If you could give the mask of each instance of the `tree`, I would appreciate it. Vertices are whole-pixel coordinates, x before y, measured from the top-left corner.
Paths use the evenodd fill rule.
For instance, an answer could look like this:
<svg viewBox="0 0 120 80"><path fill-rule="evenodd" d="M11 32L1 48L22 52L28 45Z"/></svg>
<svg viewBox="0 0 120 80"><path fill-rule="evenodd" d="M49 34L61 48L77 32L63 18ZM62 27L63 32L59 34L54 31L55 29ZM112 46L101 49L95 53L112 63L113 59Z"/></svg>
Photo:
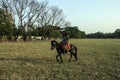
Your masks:
<svg viewBox="0 0 120 80"><path fill-rule="evenodd" d="M65 31L68 32L68 33L71 39L72 38L85 38L85 32L80 31L77 26L73 26L75 27L65 27Z"/></svg>
<svg viewBox="0 0 120 80"><path fill-rule="evenodd" d="M0 9L0 32L1 40L3 35L7 36L8 40L11 41L12 39L13 34L13 30L15 27L12 16L10 12L6 12L6 10L5 10L1 8Z"/></svg>
<svg viewBox="0 0 120 80"><path fill-rule="evenodd" d="M36 21L38 17L44 9L46 6L47 5L43 2L39 3L37 1L33 0L14 0L15 5L15 9L17 13L19 20L19 25L22 32L23 38L25 42L26 40L27 34L27 30L29 26L30 28L29 24L33 25Z"/></svg>
<svg viewBox="0 0 120 80"><path fill-rule="evenodd" d="M115 30L114 34L116 38L120 38L120 29L116 29L116 32Z"/></svg>
<svg viewBox="0 0 120 80"><path fill-rule="evenodd" d="M51 37L54 38L58 38L62 37L62 35L60 31L58 30L53 30L51 33Z"/></svg>
<svg viewBox="0 0 120 80"><path fill-rule="evenodd" d="M88 38L103 38L104 36L104 34L103 33L99 31L100 32L92 33L87 35Z"/></svg>
<svg viewBox="0 0 120 80"><path fill-rule="evenodd" d="M15 27L14 29L13 27L13 31L14 41L17 41L17 39L20 34L20 29L19 29Z"/></svg>
<svg viewBox="0 0 120 80"><path fill-rule="evenodd" d="M87 38L101 38L99 39L108 38L115 38L115 34L113 33L107 33L97 32L95 33L87 34Z"/></svg>
<svg viewBox="0 0 120 80"><path fill-rule="evenodd" d="M0 7L4 9L7 13L10 12L11 12L12 17L15 22L15 18L14 5L14 0L1 0L0 3Z"/></svg>
<svg viewBox="0 0 120 80"><path fill-rule="evenodd" d="M39 27L43 27L42 31L43 29L45 33L41 34L48 37L50 37L51 36L50 31L53 32L52 29L54 27L50 27L52 26L57 27L55 26L63 27L63 26L65 22L65 17L62 11L62 10L55 6L48 6L48 2L46 1L44 1L40 2L40 3L35 0L1 0L0 3L0 7L4 8L7 11L5 12L10 11L13 16L14 14L13 19L15 24L16 22L18 25L18 30L20 30L20 34L24 37L23 38L25 42L27 38L27 36L31 35L29 34L31 29L33 26L33 25L37 24L38 21Z"/></svg>
<svg viewBox="0 0 120 80"><path fill-rule="evenodd" d="M42 27L43 31L43 36L48 38L49 39L52 37L59 37L60 29L60 27L50 25Z"/></svg>
<svg viewBox="0 0 120 80"><path fill-rule="evenodd" d="M52 7L48 8L45 8L42 13L39 17L38 20L39 26L41 26L41 27L50 25L53 26L63 26L65 16L64 15L62 11L62 10L55 6Z"/></svg>
<svg viewBox="0 0 120 80"><path fill-rule="evenodd" d="M24 41L26 41L26 39L28 27L30 27L29 24L32 25L36 22L37 19L41 14L46 7L47 3L46 2L42 2L40 3L35 0L4 0L0 1L0 6L5 8L7 11L9 10L13 11L12 12L16 17L14 18L19 18L14 20L18 23L19 30L20 29L22 30L20 30L23 36Z"/></svg>

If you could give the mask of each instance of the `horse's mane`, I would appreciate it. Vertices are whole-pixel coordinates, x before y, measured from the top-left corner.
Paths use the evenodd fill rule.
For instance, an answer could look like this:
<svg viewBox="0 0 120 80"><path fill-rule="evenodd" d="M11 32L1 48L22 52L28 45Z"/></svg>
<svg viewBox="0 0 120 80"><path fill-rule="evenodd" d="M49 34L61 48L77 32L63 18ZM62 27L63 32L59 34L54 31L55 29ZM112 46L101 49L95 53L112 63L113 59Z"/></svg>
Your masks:
<svg viewBox="0 0 120 80"><path fill-rule="evenodd" d="M52 42L54 42L58 44L60 44L60 42L55 41L57 40L52 40Z"/></svg>

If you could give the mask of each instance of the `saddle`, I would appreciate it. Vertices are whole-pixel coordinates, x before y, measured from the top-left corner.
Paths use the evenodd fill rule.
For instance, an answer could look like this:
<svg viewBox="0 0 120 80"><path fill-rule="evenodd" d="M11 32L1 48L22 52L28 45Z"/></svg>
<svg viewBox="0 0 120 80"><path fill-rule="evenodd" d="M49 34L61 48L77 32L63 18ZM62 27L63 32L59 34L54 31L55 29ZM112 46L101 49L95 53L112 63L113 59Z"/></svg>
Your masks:
<svg viewBox="0 0 120 80"><path fill-rule="evenodd" d="M71 49L71 47L69 43L66 43L66 45L62 44L62 48L67 52Z"/></svg>

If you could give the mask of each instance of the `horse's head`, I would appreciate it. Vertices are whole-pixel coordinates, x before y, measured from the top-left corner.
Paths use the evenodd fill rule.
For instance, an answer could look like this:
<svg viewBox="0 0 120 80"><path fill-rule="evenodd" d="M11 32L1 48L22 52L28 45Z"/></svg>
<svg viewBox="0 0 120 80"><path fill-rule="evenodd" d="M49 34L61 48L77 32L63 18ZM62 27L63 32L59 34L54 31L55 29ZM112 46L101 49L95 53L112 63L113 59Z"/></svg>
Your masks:
<svg viewBox="0 0 120 80"><path fill-rule="evenodd" d="M53 49L56 48L57 42L55 40L51 40L51 50L55 50Z"/></svg>

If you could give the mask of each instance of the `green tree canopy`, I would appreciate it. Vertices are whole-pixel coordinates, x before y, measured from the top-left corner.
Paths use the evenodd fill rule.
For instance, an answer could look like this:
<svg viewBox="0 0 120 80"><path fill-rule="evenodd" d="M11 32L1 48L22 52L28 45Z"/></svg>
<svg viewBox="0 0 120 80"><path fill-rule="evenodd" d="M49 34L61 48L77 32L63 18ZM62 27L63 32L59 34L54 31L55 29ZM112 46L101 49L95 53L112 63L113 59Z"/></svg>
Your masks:
<svg viewBox="0 0 120 80"><path fill-rule="evenodd" d="M12 39L13 31L13 30L15 27L12 16L10 12L6 12L6 10L2 9L1 7L0 10L0 33L1 39L3 35L7 36L7 37L10 41Z"/></svg>
<svg viewBox="0 0 120 80"><path fill-rule="evenodd" d="M69 36L71 37L69 38L85 38L86 37L85 32L79 30L77 26L73 26L75 27L65 27L65 31L68 32Z"/></svg>

